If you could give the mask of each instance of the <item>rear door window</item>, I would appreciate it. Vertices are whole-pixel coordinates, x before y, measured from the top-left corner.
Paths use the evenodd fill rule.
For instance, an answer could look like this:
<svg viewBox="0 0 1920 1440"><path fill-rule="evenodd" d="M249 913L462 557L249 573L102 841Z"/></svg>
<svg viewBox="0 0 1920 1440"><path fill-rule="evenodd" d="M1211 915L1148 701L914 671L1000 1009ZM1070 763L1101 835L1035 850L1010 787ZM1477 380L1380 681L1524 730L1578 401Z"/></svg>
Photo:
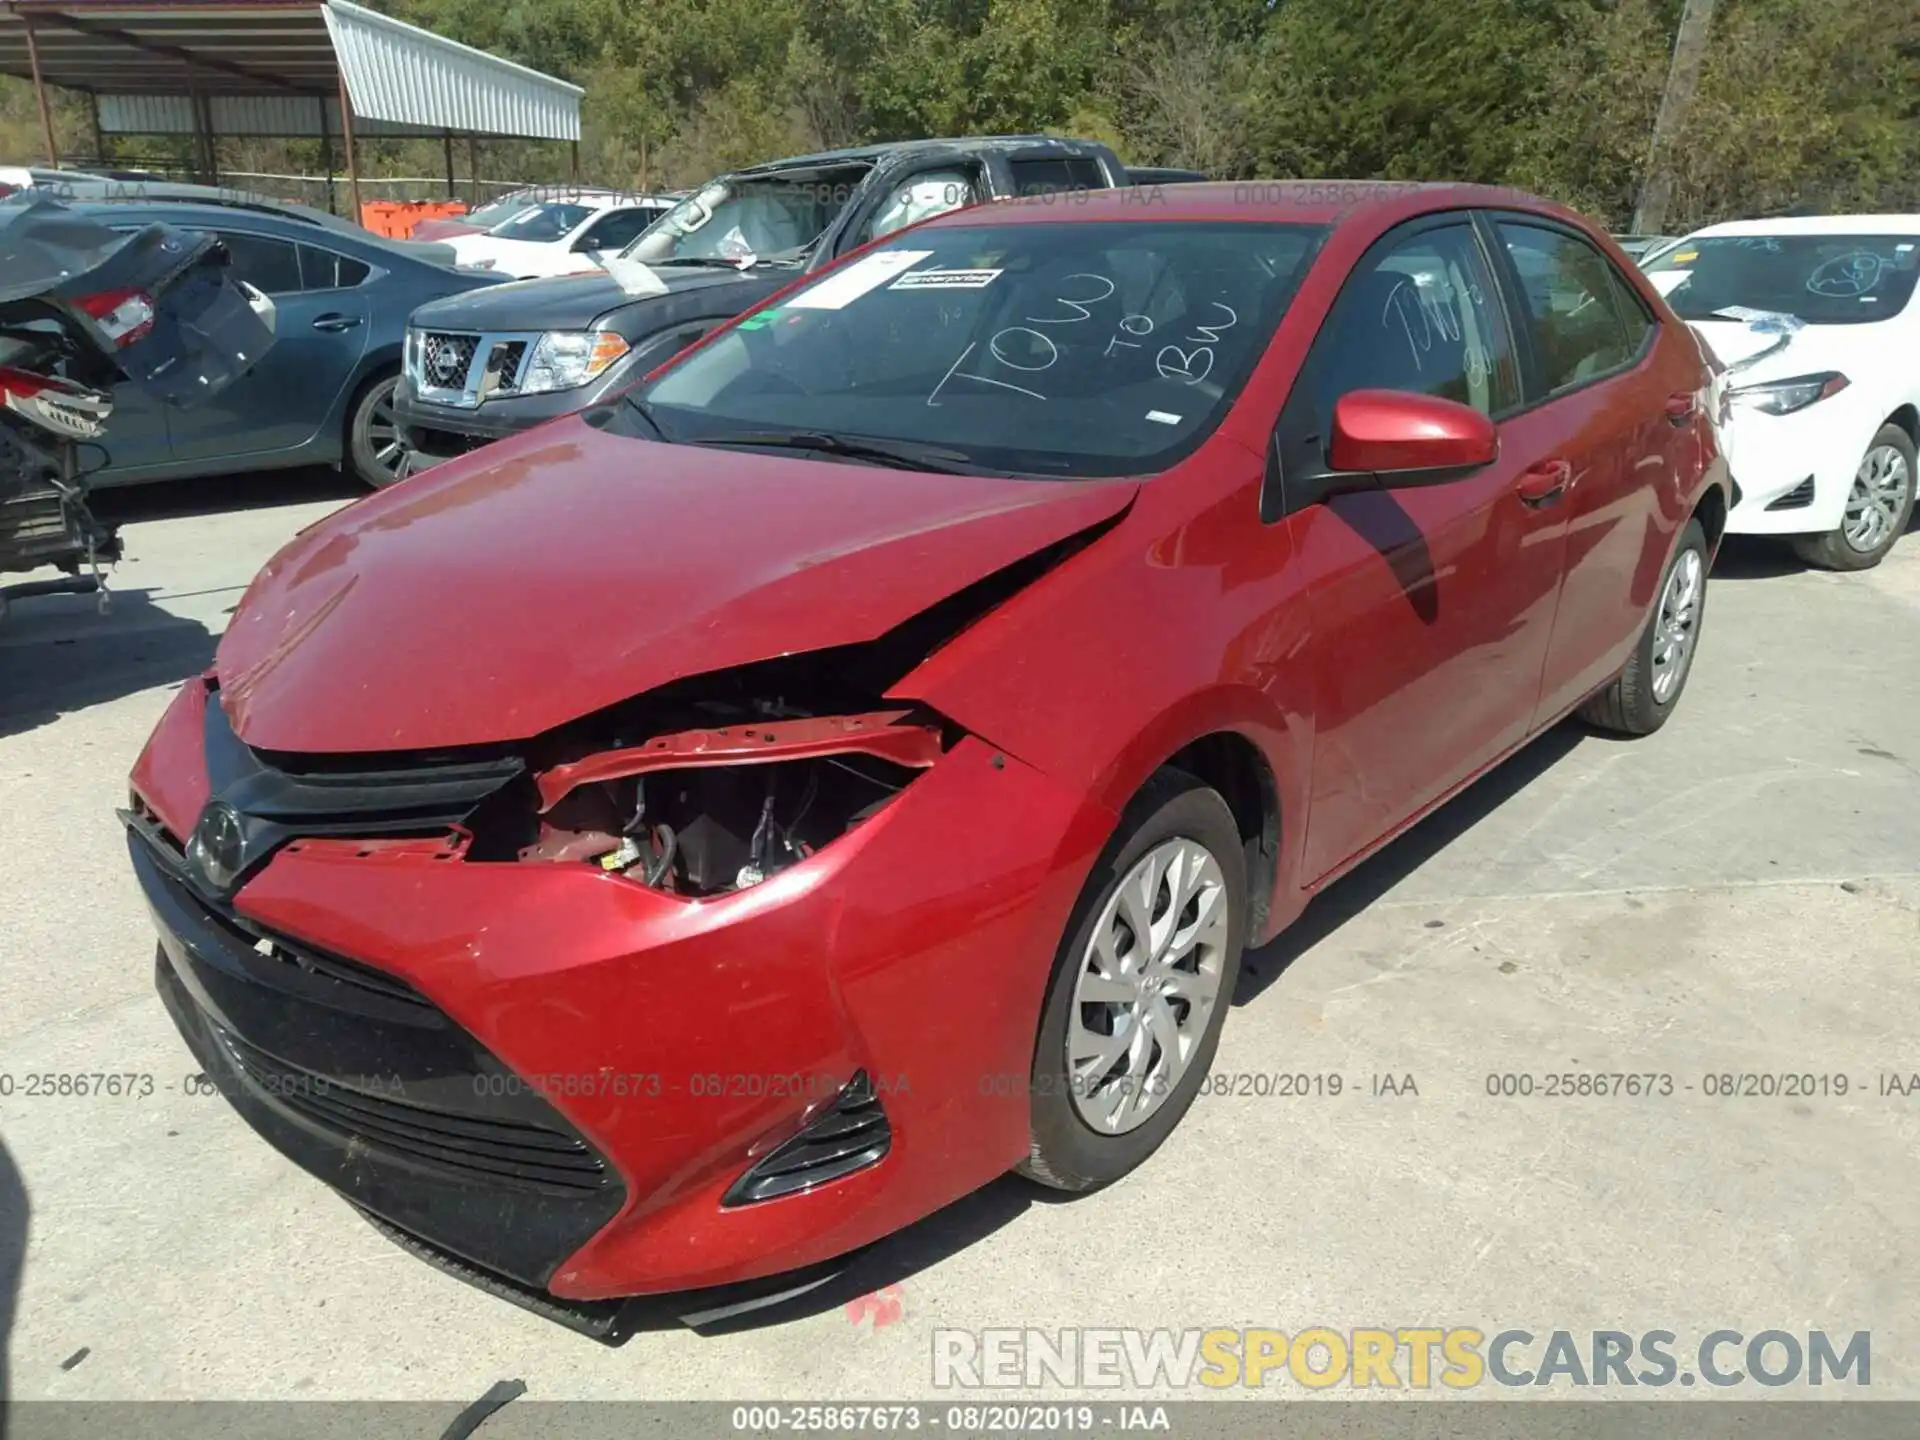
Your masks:
<svg viewBox="0 0 1920 1440"><path fill-rule="evenodd" d="M296 293L304 288L300 258L297 247L292 243L274 238L238 232L226 231L218 233L231 255L231 268L235 277L270 295Z"/></svg>
<svg viewBox="0 0 1920 1440"><path fill-rule="evenodd" d="M353 288L364 282L371 273L371 267L358 259L316 246L303 244L298 247L302 281L305 289L314 290Z"/></svg>

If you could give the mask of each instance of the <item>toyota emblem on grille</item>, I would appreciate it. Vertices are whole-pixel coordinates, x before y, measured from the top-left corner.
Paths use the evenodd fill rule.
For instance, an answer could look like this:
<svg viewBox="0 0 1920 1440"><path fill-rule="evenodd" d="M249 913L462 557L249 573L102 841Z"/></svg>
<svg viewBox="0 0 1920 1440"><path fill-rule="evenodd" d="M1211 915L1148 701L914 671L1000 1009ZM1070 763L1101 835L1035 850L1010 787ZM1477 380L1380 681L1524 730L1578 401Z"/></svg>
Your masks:
<svg viewBox="0 0 1920 1440"><path fill-rule="evenodd" d="M215 801L206 805L195 828L188 850L189 858L208 884L216 890L225 891L243 866L245 842L237 813L225 802Z"/></svg>

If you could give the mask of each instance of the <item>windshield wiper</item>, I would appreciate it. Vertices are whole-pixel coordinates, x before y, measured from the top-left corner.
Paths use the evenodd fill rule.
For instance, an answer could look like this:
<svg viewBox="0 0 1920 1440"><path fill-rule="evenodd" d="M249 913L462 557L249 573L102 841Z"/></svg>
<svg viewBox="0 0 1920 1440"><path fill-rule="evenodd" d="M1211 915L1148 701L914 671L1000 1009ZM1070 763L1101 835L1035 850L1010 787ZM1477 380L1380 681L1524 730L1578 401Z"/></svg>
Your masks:
<svg viewBox="0 0 1920 1440"><path fill-rule="evenodd" d="M623 397L628 405L660 439L665 440L669 438L657 419L651 403L629 392Z"/></svg>
<svg viewBox="0 0 1920 1440"><path fill-rule="evenodd" d="M689 439L684 444L804 449L852 459L871 461L896 468L946 474L985 474L964 452L911 442L880 442L821 431L743 431L730 434Z"/></svg>
<svg viewBox="0 0 1920 1440"><path fill-rule="evenodd" d="M652 267L671 266L678 266L740 270L745 268L737 261L714 257L672 257L664 259L642 262Z"/></svg>

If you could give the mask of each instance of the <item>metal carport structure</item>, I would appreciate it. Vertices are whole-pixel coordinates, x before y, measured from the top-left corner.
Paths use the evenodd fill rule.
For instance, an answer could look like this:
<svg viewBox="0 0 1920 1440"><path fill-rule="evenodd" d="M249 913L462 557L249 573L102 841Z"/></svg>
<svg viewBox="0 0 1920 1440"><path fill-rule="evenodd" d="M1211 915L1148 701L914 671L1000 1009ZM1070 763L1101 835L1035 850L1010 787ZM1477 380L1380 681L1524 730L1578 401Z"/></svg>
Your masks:
<svg viewBox="0 0 1920 1440"><path fill-rule="evenodd" d="M319 138L329 154L336 138L344 145L356 219L361 209L355 136L440 137L446 143L450 178L452 136L570 140L577 174L581 88L343 0L0 0L0 71L34 83L49 165L59 162L47 86L88 94L99 148L107 135L193 136L212 171L213 142L217 137L268 136Z"/></svg>

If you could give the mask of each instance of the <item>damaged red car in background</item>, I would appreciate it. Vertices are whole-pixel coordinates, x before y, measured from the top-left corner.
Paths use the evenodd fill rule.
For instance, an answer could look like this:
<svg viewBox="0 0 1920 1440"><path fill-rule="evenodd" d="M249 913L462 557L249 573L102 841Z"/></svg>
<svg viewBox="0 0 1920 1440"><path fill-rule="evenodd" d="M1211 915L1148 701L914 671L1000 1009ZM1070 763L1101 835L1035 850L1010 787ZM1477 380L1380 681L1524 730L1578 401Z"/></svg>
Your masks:
<svg viewBox="0 0 1920 1440"><path fill-rule="evenodd" d="M127 820L132 860L161 931L157 985L194 1055L258 1132L423 1256L590 1333L617 1338L620 1297L734 1284L832 1262L1013 1169L1063 1190L1092 1190L1145 1161L1189 1109L1215 1048L1244 947L1270 939L1314 893L1484 770L1569 713L1623 734L1660 727L1685 687L1728 495L1695 341L1609 240L1568 212L1505 192L1456 187L1189 187L978 207L896 234L768 301L621 397L370 496L301 533L253 581L207 675L177 696L135 767Z"/></svg>

